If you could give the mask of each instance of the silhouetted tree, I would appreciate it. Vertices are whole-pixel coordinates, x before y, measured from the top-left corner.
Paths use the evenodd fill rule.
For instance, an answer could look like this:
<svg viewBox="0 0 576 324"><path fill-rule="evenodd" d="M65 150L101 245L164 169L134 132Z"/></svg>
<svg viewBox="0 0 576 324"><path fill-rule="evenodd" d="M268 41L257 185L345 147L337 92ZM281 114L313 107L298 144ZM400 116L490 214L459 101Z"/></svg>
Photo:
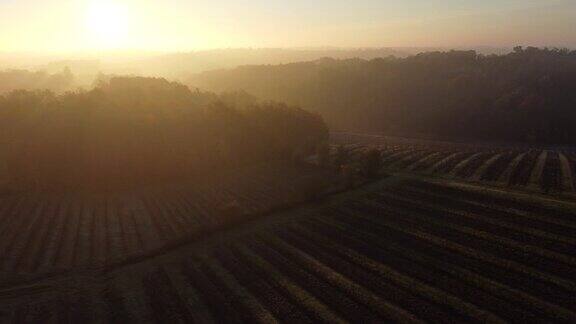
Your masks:
<svg viewBox="0 0 576 324"><path fill-rule="evenodd" d="M376 149L372 149L366 152L362 161L361 169L362 175L366 177L372 179L378 177L382 167L382 159L381 152Z"/></svg>
<svg viewBox="0 0 576 324"><path fill-rule="evenodd" d="M337 169L341 169L343 165L345 165L349 160L349 154L344 145L339 145L336 150L335 156L333 162L335 168Z"/></svg>
<svg viewBox="0 0 576 324"><path fill-rule="evenodd" d="M319 166L324 167L328 167L330 164L330 148L328 144L329 143L324 142L317 144L317 149L316 149L318 160L318 162Z"/></svg>

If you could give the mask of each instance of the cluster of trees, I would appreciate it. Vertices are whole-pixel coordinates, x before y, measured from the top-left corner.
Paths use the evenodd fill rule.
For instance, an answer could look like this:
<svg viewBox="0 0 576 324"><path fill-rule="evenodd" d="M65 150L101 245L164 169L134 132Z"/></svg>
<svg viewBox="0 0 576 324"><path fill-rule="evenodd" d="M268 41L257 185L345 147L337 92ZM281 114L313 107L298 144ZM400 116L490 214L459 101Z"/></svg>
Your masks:
<svg viewBox="0 0 576 324"><path fill-rule="evenodd" d="M327 140L328 131L321 117L300 109L277 103L260 103L245 93L224 94L219 96L212 93L192 90L181 84L155 78L115 77L108 80L101 80L93 90L70 92L59 95L49 91L14 91L0 97L0 130L12 186L48 189L116 188L122 186L164 182L270 160L290 159L313 152L319 143Z"/></svg>
<svg viewBox="0 0 576 324"><path fill-rule="evenodd" d="M26 90L43 89L47 89L56 92L60 92L70 90L74 85L74 77L69 68L65 67L59 73L48 73L44 71L33 72L26 70L10 70L0 71L0 94L6 93L15 90L28 89Z"/></svg>
<svg viewBox="0 0 576 324"><path fill-rule="evenodd" d="M564 49L545 49L516 47L512 52L505 55L481 55L474 51L430 52L404 58L392 58L335 60L328 58L310 62L270 66L245 66L230 70L222 70L202 73L189 80L190 84L217 91L242 89L261 98L276 100L298 105L322 114L330 127L335 130L373 132L412 137L528 142L576 144L576 52Z"/></svg>

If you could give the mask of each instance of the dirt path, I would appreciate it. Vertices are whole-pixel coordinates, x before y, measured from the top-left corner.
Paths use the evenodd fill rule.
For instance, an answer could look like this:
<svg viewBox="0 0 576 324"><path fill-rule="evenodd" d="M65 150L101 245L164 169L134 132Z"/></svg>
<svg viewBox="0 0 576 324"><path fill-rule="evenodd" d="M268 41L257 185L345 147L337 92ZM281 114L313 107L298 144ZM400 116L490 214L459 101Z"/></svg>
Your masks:
<svg viewBox="0 0 576 324"><path fill-rule="evenodd" d="M529 188L533 190L539 190L540 186L540 183L542 179L542 176L548 155L548 151L543 151L539 156L537 160L537 162L534 168L531 173L530 178L528 185Z"/></svg>
<svg viewBox="0 0 576 324"><path fill-rule="evenodd" d="M492 157L486 161L476 170L474 174L471 178L472 181L480 181L482 176L489 167L500 158L503 154L504 153L499 153L501 154L496 154Z"/></svg>
<svg viewBox="0 0 576 324"><path fill-rule="evenodd" d="M559 153L560 163L561 163L562 175L562 184L563 190L570 192L574 192L575 190L573 183L574 185L574 175L571 169L569 160L568 159L563 153Z"/></svg>
<svg viewBox="0 0 576 324"><path fill-rule="evenodd" d="M514 171L518 165L527 154L526 152L520 154L509 164L507 168L502 174L498 180L498 182L505 183L503 184L508 184L512 175Z"/></svg>
<svg viewBox="0 0 576 324"><path fill-rule="evenodd" d="M484 152L481 152L474 154L460 162L449 172L448 176L454 178L456 177L460 170L464 168L474 159L479 156L483 154L484 154Z"/></svg>

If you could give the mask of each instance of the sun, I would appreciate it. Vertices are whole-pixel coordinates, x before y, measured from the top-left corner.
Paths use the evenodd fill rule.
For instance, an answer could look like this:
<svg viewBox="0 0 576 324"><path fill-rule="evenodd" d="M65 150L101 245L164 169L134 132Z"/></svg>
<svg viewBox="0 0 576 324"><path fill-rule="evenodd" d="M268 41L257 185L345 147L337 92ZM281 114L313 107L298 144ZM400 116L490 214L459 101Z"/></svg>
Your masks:
<svg viewBox="0 0 576 324"><path fill-rule="evenodd" d="M107 1L94 1L88 8L85 21L87 29L90 35L90 41L95 47L106 48L121 47L123 43L127 40L129 23L128 11L126 7L118 3Z"/></svg>

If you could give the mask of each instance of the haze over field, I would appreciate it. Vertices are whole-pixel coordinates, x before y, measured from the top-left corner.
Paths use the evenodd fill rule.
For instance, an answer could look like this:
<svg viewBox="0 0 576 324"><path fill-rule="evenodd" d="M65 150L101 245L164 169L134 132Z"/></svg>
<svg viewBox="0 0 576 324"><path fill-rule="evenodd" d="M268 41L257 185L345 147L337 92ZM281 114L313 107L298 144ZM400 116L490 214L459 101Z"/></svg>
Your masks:
<svg viewBox="0 0 576 324"><path fill-rule="evenodd" d="M436 0L415 0L408 3L400 0L361 0L352 2L344 0L296 1L264 0L242 2L231 0L209 1L91 0L71 1L65 0L1 0L0 8L0 42L2 51L21 52L47 52L52 53L142 50L163 52L236 47L310 47L327 46L350 47L457 47L482 45L508 47L518 44L540 46L574 46L576 42L574 31L576 16L576 2L568 0L538 1L534 0L500 0L478 1Z"/></svg>
<svg viewBox="0 0 576 324"><path fill-rule="evenodd" d="M576 0L0 0L0 323L576 323L576 29Z"/></svg>
<svg viewBox="0 0 576 324"><path fill-rule="evenodd" d="M227 0L217 2L170 0L160 2L147 0L17 0L0 0L0 69L25 69L55 73L67 66L81 79L77 86L89 86L97 72L165 77L182 80L192 73L251 64L281 64L315 60L323 57L371 59L390 56L403 57L433 50L471 49L483 54L505 54L517 45L545 47L576 47L576 4L572 1L560 0L546 1L494 0L479 2L467 2L451 0L411 1L407 4L400 0L320 1L256 1L242 2Z"/></svg>
<svg viewBox="0 0 576 324"><path fill-rule="evenodd" d="M573 143L572 121L576 118L571 108L574 100L572 82L576 68L576 33L576 4L572 1L496 0L469 2L452 0L412 1L407 4L399 0L321 1L210 1L90 0L76 1L0 0L0 28L11 31L0 34L0 94L20 89L37 90L45 89L58 93L81 89L89 90L114 76L160 77L196 88L218 92L245 92L260 99L284 102L322 115L332 130L356 131L431 137L462 137L480 139Z"/></svg>

